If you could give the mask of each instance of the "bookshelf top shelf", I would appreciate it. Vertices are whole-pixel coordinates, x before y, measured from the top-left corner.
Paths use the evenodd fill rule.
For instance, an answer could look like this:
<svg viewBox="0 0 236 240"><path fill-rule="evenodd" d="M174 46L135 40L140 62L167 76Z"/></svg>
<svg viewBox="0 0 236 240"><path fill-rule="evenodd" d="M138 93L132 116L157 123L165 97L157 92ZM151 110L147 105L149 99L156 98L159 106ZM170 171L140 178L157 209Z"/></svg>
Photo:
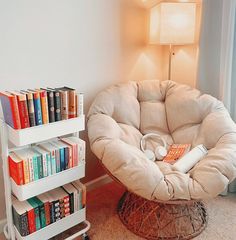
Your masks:
<svg viewBox="0 0 236 240"><path fill-rule="evenodd" d="M76 118L72 118L67 120L63 120L56 122L51 123L37 126L18 130L11 128L8 124L7 126L8 140L16 146L24 146L26 145L44 141L50 139L61 136L77 132L82 131L85 129L85 119L84 115L81 116Z"/></svg>

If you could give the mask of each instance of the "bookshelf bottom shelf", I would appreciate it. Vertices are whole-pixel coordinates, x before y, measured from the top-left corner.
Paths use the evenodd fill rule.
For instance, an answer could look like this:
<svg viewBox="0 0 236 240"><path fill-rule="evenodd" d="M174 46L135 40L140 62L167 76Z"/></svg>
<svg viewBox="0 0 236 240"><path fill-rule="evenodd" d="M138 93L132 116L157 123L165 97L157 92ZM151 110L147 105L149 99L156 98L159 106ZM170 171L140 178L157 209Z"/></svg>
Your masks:
<svg viewBox="0 0 236 240"><path fill-rule="evenodd" d="M86 220L86 208L84 208L66 217L39 230L27 236L21 236L15 226L16 239L19 240L33 240L44 239L48 239L53 237L82 222Z"/></svg>

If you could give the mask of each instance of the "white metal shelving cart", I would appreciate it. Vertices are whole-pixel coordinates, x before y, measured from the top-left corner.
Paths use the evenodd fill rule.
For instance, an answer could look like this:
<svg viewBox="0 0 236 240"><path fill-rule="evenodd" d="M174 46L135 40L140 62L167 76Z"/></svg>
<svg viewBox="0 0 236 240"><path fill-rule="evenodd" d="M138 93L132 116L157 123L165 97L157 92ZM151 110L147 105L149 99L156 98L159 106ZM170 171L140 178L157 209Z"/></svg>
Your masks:
<svg viewBox="0 0 236 240"><path fill-rule="evenodd" d="M73 181L81 178L85 176L85 161L80 162L78 166L72 168L55 174L24 185L17 185L10 177L9 173L8 158L9 152L13 149L24 147L30 145L66 135L72 134L78 136L80 131L84 130L85 126L84 114L79 117L47 124L24 129L16 130L7 125L3 120L0 120L1 128L0 127L2 153L3 169L5 193L7 223L4 229L4 233L7 239L18 240L36 240L40 239L45 240L51 238L80 223L84 222L87 226L78 232L67 238L67 240L73 239L81 235L83 239L89 239L87 233L90 227L90 223L86 219L86 209L84 208L29 235L24 237L20 235L13 222L12 209L12 201L11 196L12 192L21 201L28 199ZM13 144L13 148L9 148L9 144Z"/></svg>

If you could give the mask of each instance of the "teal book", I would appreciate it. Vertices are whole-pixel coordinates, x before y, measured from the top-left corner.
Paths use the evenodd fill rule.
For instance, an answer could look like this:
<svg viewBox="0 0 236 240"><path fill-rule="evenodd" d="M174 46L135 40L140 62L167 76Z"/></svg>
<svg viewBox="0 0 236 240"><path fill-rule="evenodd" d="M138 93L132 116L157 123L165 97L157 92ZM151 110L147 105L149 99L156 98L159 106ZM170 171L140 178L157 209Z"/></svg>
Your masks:
<svg viewBox="0 0 236 240"><path fill-rule="evenodd" d="M39 178L40 179L44 177L43 170L43 160L41 155L37 155L38 170Z"/></svg>
<svg viewBox="0 0 236 240"><path fill-rule="evenodd" d="M38 164L38 160L36 155L33 155L33 166L34 180L38 180L39 178Z"/></svg>
<svg viewBox="0 0 236 240"><path fill-rule="evenodd" d="M41 228L44 228L46 225L46 220L45 211L44 204L41 200L36 197L34 197L34 201L38 204L39 208L40 216L40 220Z"/></svg>
<svg viewBox="0 0 236 240"><path fill-rule="evenodd" d="M59 150L60 158L60 163L57 165L60 165L60 170L58 169L60 171L66 170L65 165L66 165L65 162L66 161L65 158L65 151L66 145L59 141L53 141L52 144L56 146Z"/></svg>
<svg viewBox="0 0 236 240"><path fill-rule="evenodd" d="M40 229L41 229L40 216L40 211L39 207L37 203L34 199L34 198L34 197L27 200L30 205L34 208L35 216L36 231Z"/></svg>
<svg viewBox="0 0 236 240"><path fill-rule="evenodd" d="M46 154L47 168L48 172L48 176L52 175L52 169L51 160L51 156L49 152L48 154Z"/></svg>

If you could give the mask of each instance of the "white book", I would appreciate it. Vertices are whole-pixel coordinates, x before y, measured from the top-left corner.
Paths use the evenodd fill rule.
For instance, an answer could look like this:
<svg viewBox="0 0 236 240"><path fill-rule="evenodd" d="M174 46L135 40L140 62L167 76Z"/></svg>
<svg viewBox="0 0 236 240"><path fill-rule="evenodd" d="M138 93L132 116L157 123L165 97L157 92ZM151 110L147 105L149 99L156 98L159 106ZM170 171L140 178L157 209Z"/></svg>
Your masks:
<svg viewBox="0 0 236 240"><path fill-rule="evenodd" d="M75 186L74 187L78 190L79 197L78 201L79 207L79 209L83 209L81 208L85 207L86 203L86 188L84 184L83 184L78 180L71 183Z"/></svg>

